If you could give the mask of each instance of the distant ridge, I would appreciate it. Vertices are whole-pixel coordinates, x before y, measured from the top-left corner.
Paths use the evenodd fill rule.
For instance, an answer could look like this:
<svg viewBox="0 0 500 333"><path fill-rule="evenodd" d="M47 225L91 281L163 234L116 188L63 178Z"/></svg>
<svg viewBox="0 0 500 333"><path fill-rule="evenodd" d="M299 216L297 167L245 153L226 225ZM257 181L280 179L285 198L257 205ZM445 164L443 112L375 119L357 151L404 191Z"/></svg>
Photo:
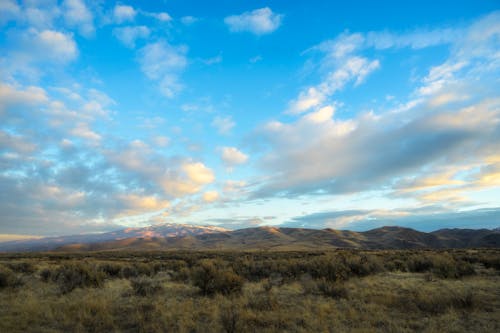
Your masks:
<svg viewBox="0 0 500 333"><path fill-rule="evenodd" d="M500 247L500 229L443 229L427 233L408 228L393 226L382 227L363 232L356 232L347 230L294 228L265 226L231 231L226 229L212 226L201 226L174 224L164 224L143 228L130 228L103 234L45 238L34 240L0 243L0 251L97 251L120 250L271 250L279 251L294 250L324 250L338 248L369 249L405 249L428 248L457 248Z"/></svg>
<svg viewBox="0 0 500 333"><path fill-rule="evenodd" d="M229 231L228 229L214 226L200 226L185 224L166 223L157 225L139 228L128 228L115 231L97 234L87 234L40 238L36 239L15 241L0 243L0 251L40 251L53 250L59 247L71 244L76 247L77 244L82 244L101 243L115 241L124 241L128 239L129 243L133 239L153 239L160 238L183 237L194 235L214 233Z"/></svg>

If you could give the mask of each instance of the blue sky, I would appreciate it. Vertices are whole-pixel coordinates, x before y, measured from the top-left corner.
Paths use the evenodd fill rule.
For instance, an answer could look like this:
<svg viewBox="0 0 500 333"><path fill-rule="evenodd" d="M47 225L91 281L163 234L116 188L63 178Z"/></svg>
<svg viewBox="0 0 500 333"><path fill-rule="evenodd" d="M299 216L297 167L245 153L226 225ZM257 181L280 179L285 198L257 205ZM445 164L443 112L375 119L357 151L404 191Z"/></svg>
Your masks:
<svg viewBox="0 0 500 333"><path fill-rule="evenodd" d="M25 1L5 0L0 3L0 232L2 239L13 239L28 235L55 235L101 231L169 222L218 225L229 228L275 225L363 230L384 225L402 225L425 231L446 227L491 228L500 226L500 14L497 1L417 2L401 5L399 1L334 3L327 1L145 1Z"/></svg>

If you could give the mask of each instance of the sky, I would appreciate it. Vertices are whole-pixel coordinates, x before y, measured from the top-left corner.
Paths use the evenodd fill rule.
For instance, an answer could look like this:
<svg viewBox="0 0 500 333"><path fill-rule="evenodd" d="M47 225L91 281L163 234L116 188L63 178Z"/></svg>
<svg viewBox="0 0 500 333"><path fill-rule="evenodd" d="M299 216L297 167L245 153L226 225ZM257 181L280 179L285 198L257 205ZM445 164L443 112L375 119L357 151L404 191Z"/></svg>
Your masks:
<svg viewBox="0 0 500 333"><path fill-rule="evenodd" d="M269 225L294 227L366 230L386 225L399 225L427 231L443 228L495 228L500 226L500 10L498 1L351 1L197 1L1 0L0 5L0 239L101 232L164 223L215 225L231 229Z"/></svg>

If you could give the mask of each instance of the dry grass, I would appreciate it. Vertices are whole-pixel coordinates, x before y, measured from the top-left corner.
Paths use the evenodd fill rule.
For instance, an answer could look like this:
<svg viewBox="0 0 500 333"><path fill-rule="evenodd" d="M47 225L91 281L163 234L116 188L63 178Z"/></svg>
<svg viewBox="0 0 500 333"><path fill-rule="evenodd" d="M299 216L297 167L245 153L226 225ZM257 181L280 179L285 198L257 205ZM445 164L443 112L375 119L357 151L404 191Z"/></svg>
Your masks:
<svg viewBox="0 0 500 333"><path fill-rule="evenodd" d="M0 332L301 332L415 332L500 332L500 273L492 264L487 268L483 261L494 262L500 251L489 250L474 252L460 251L446 252L390 251L365 253L352 251L318 254L292 252L279 254L217 253L203 253L95 254L90 258L75 261L77 255L67 257L34 255L23 258L0 258L0 272L5 272L8 282L0 291ZM457 277L458 267L465 263L472 265L475 273ZM61 280L55 277L62 272L68 276L72 290L61 290ZM421 262L429 261L419 272L408 271L420 254ZM200 283L210 285L210 292L204 291L196 281L204 271L210 278ZM234 290L224 286L235 279L243 283Z"/></svg>

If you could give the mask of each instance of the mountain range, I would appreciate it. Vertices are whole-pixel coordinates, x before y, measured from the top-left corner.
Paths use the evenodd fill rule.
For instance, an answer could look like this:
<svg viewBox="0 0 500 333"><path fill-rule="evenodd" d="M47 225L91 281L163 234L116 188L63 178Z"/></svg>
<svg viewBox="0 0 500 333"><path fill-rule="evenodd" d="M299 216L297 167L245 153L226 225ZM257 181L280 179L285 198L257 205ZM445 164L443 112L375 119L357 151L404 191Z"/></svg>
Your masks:
<svg viewBox="0 0 500 333"><path fill-rule="evenodd" d="M13 241L0 243L0 252L43 251L96 251L119 250L273 250L277 251L296 250L325 250L337 248L374 249L444 248L461 248L500 247L500 229L443 229L427 233L408 228L388 226L361 232L343 230L292 228L266 226L234 230L230 230L213 226L184 225L171 223L141 228L129 228L108 233L51 237L31 240Z"/></svg>

